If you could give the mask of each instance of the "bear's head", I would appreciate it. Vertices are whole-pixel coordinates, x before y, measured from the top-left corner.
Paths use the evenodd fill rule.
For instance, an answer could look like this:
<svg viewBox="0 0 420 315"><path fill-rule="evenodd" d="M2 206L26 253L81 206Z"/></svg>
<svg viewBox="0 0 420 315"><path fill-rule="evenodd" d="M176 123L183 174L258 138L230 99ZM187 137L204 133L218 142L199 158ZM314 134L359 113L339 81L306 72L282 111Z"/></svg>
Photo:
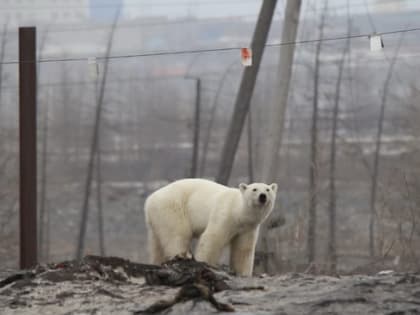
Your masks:
<svg viewBox="0 0 420 315"><path fill-rule="evenodd" d="M276 198L277 188L277 184L274 183L270 185L263 183L253 183L248 185L243 183L239 185L240 192L241 191L246 208L254 218L260 222L266 219L271 212L273 208Z"/></svg>

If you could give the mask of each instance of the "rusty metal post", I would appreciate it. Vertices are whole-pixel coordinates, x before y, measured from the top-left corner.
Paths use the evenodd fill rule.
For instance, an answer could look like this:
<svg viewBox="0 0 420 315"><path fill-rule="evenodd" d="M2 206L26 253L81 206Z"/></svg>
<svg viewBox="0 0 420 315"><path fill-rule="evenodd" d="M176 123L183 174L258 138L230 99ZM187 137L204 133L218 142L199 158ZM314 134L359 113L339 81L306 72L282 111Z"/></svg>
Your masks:
<svg viewBox="0 0 420 315"><path fill-rule="evenodd" d="M20 149L19 153L20 157L20 215L20 268L24 269L32 267L37 263L37 173L36 126L36 31L35 27L21 27L19 30L19 143Z"/></svg>

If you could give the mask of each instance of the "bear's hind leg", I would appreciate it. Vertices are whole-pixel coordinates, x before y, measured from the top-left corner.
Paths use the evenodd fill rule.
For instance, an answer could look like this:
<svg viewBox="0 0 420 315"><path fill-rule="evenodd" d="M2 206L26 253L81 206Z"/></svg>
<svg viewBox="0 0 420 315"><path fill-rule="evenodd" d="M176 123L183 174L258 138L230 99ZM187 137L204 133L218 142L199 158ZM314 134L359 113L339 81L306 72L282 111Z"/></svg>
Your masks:
<svg viewBox="0 0 420 315"><path fill-rule="evenodd" d="M185 215L183 207L175 201L166 206L162 205L160 209L159 209L161 216L165 220L160 220L156 219L154 223L154 230L159 239L159 243L162 249L163 257L163 261L168 260L178 255L185 256L189 251L190 244L192 239L192 232L191 227Z"/></svg>
<svg viewBox="0 0 420 315"><path fill-rule="evenodd" d="M164 260L164 258L163 251L158 239L153 231L149 230L148 233L148 246L150 263L153 264L161 264Z"/></svg>
<svg viewBox="0 0 420 315"><path fill-rule="evenodd" d="M184 232L168 231L162 237L162 244L164 260L168 260L176 256L180 256L187 257L189 252L190 244L192 237L189 233L187 234Z"/></svg>
<svg viewBox="0 0 420 315"><path fill-rule="evenodd" d="M150 230L149 237L151 259L153 263L161 263L170 259L178 255L187 256L192 238L192 234L191 227L185 213L185 210L182 204L178 200L171 198L157 198L146 201L146 217L148 226Z"/></svg>

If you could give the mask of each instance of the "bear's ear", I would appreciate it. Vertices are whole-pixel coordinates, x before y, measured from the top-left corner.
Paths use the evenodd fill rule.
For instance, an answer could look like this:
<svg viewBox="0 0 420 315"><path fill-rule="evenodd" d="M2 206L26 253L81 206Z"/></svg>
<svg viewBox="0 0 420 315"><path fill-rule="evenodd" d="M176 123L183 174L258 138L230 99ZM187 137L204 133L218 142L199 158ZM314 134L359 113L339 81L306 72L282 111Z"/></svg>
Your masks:
<svg viewBox="0 0 420 315"><path fill-rule="evenodd" d="M240 185L239 183L239 188L241 192L244 192L246 190L247 186L246 184L242 183Z"/></svg>
<svg viewBox="0 0 420 315"><path fill-rule="evenodd" d="M275 192L277 192L277 184L276 183L272 183L270 186L271 189Z"/></svg>

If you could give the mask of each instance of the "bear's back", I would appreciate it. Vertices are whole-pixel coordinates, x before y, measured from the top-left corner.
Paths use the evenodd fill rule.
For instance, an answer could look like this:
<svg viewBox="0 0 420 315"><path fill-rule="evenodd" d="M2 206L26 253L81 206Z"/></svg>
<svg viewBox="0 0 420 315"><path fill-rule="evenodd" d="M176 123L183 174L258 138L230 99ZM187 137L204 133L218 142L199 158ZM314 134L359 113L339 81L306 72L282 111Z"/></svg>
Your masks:
<svg viewBox="0 0 420 315"><path fill-rule="evenodd" d="M178 211L182 211L190 222L194 235L198 236L206 228L209 219L210 213L232 198L236 198L239 193L239 189L227 187L209 180L196 178L187 178L175 181L159 189L150 195L148 199L154 203L165 207L165 205L175 206Z"/></svg>
<svg viewBox="0 0 420 315"><path fill-rule="evenodd" d="M156 193L175 196L175 194L185 199L190 197L195 194L204 195L209 198L217 194L232 190L236 191L238 189L231 188L217 183L210 180L197 178L188 178L184 179L181 179L171 183L161 188L154 193L155 195Z"/></svg>

